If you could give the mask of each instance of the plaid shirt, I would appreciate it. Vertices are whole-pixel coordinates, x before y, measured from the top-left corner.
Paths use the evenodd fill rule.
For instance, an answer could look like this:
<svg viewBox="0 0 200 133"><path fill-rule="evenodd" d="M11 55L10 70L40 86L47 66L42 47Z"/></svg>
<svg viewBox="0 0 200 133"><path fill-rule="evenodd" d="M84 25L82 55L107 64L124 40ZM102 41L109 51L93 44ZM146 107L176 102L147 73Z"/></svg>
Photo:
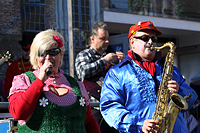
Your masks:
<svg viewBox="0 0 200 133"><path fill-rule="evenodd" d="M88 78L95 75L100 72L104 70L104 69L107 65L106 61L102 58L106 55L106 52L105 52L101 55L95 50L91 47L88 49L86 49L78 53L76 57L75 64L76 73L79 79L82 81L85 79L83 78Z"/></svg>

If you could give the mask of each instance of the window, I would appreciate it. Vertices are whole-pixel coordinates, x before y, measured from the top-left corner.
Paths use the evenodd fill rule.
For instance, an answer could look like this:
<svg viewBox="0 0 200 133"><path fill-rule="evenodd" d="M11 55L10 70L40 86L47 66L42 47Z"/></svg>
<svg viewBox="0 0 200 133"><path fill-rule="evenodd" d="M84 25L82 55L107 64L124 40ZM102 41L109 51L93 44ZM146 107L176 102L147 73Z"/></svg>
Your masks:
<svg viewBox="0 0 200 133"><path fill-rule="evenodd" d="M128 5L127 0L110 0L110 8L114 8L123 9L128 9Z"/></svg>
<svg viewBox="0 0 200 133"><path fill-rule="evenodd" d="M75 45L78 46L82 47L85 46L86 36L87 33L90 27L90 4L89 0L72 0L72 11L73 23L74 39Z"/></svg>
<svg viewBox="0 0 200 133"><path fill-rule="evenodd" d="M46 0L24 0L23 3L23 15L24 27L24 31L40 31L45 30L45 10Z"/></svg>

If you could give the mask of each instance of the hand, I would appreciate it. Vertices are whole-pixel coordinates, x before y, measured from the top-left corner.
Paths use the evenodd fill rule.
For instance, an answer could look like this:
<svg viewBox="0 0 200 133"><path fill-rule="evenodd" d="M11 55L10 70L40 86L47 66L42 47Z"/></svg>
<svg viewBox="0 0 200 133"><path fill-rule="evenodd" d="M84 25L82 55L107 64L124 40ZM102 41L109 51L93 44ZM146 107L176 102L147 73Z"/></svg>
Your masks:
<svg viewBox="0 0 200 133"><path fill-rule="evenodd" d="M171 80L169 81L168 82L168 89L170 92L171 93L178 93L179 89L179 85L175 80Z"/></svg>
<svg viewBox="0 0 200 133"><path fill-rule="evenodd" d="M157 133L157 132L159 129L160 128L155 125L160 125L159 121L157 120L150 119L146 119L143 124L142 131L145 133L152 132L153 133Z"/></svg>
<svg viewBox="0 0 200 133"><path fill-rule="evenodd" d="M46 73L47 68L52 67L53 67L53 63L48 60L45 60L44 64L43 64L41 68L40 66L40 71L38 77L42 82L44 82L48 79L49 75L48 77Z"/></svg>
<svg viewBox="0 0 200 133"><path fill-rule="evenodd" d="M119 51L117 52L116 53L118 57L119 61L120 62L125 58L125 54L123 52Z"/></svg>
<svg viewBox="0 0 200 133"><path fill-rule="evenodd" d="M113 53L108 53L107 55L103 57L106 62L109 63L114 62L112 61L118 60L118 58L117 54Z"/></svg>

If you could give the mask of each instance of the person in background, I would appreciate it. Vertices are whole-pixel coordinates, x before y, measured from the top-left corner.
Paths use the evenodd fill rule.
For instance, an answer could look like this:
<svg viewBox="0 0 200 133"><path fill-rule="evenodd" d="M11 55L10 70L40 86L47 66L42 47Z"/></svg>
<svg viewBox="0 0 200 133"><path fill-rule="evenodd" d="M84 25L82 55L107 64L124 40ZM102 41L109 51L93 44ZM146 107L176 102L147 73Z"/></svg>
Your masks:
<svg viewBox="0 0 200 133"><path fill-rule="evenodd" d="M33 41L30 51L30 61L35 71L30 71L14 77L8 98L9 102L9 111L14 119L18 120L18 132L21 133L37 132L48 133L52 132L69 133L100 133L100 130L96 121L91 111L90 102L88 95L83 83L68 75L64 74L63 70L58 68L62 65L65 50L64 43L64 39L62 35L58 32L52 29L48 29L37 34Z"/></svg>
<svg viewBox="0 0 200 133"><path fill-rule="evenodd" d="M109 68L113 66L112 64L114 64L111 62L118 60L120 56L121 58L125 57L125 55L121 52L117 54L112 51L113 52L107 53L106 52L106 51L109 45L109 34L107 25L103 22L96 22L90 30L89 32L88 39L88 44L89 48L79 52L76 57L75 62L75 66L76 72L78 79L79 79L84 82L84 84L91 97L92 101L98 102L100 100L100 96L101 86L104 77ZM100 127L102 133L110 132L114 133L116 131L114 128L110 128L105 122L102 118L98 107L92 107L92 111Z"/></svg>
<svg viewBox="0 0 200 133"><path fill-rule="evenodd" d="M9 91L11 87L13 78L15 75L19 75L20 74L28 71L32 71L34 70L31 65L29 59L30 59L29 57L30 51L30 47L34 37L35 37L36 33L34 32L23 32L22 35L22 40L18 42L21 46L22 57L17 60L12 62L12 64L8 66L6 73L6 75L4 83L4 91L6 98L9 94Z"/></svg>
<svg viewBox="0 0 200 133"><path fill-rule="evenodd" d="M188 131L188 133L200 133L200 97L198 97L195 102L191 109L187 111L184 112L183 115L187 125ZM192 83L190 81L190 87L194 89L198 96L200 96L200 89L199 91L200 86L198 84Z"/></svg>
<svg viewBox="0 0 200 133"><path fill-rule="evenodd" d="M130 27L128 38L129 38L129 45L130 49L127 56L118 64L111 68L107 73L102 86L101 95L100 106L100 110L105 120L110 126L115 128L120 132L134 133L135 132L142 132L146 133L151 132L157 132L161 123L157 120L152 119L153 114L155 110L157 98L157 94L162 77L163 70L165 59L160 56L160 52L150 49L151 46L156 46L157 36L163 34L153 25L154 24L150 21L141 22L141 21L136 24ZM192 93L192 96L188 102L188 110L191 108L197 98L197 95L193 89L187 85L185 80L179 71L174 65L172 75L173 75L172 80L168 81L168 89L170 93L177 93L184 97ZM173 129L173 133L186 133L188 132L186 124L181 111L178 115Z"/></svg>

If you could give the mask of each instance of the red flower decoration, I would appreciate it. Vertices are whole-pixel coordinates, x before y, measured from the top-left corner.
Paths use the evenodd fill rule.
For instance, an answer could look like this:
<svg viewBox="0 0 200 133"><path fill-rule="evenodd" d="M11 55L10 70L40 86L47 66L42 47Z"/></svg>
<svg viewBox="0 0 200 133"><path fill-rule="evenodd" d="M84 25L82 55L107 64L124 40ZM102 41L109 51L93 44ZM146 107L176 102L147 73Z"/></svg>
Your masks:
<svg viewBox="0 0 200 133"><path fill-rule="evenodd" d="M59 37L57 36L53 36L54 40L57 42L59 47L62 47L63 45L63 44Z"/></svg>

